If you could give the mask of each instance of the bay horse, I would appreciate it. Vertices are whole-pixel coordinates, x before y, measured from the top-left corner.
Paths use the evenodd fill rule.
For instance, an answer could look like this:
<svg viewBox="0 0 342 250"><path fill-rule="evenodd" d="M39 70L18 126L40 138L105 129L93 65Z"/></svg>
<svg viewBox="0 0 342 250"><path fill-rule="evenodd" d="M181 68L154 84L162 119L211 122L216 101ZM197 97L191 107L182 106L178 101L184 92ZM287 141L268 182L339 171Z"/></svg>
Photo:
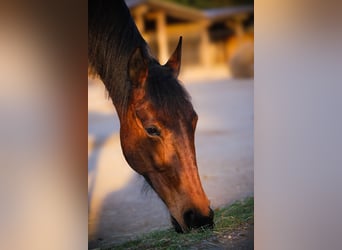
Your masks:
<svg viewBox="0 0 342 250"><path fill-rule="evenodd" d="M182 37L180 37L177 47L165 65L161 65L151 54L149 47L139 32L124 1L120 0L90 0L88 7L88 57L89 65L99 76L103 82L116 109L120 122L120 138L122 150L125 158L131 168L144 177L147 182L158 195L168 208L173 226L177 232L189 232L192 228L207 227L212 228L214 213L210 207L210 203L203 189L198 172L195 150L194 135L198 117L190 101L190 97L177 78L180 70Z"/></svg>

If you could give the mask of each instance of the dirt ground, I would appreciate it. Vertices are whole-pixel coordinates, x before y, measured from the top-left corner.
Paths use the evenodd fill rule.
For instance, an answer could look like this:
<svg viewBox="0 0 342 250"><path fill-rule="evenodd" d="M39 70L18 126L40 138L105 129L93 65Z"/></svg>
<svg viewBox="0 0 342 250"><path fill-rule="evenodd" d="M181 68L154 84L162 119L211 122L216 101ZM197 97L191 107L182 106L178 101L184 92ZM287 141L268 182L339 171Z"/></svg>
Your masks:
<svg viewBox="0 0 342 250"><path fill-rule="evenodd" d="M133 239L136 235L158 229L164 229L170 227L169 215L164 205L153 192L141 192L145 181L128 166L123 157L119 139L119 122L111 102L106 99L106 93L102 84L98 81L90 80L88 88L88 211L89 248L95 248L100 241L108 243L113 242L118 243ZM199 116L198 126L196 132L196 148L199 171L204 189L214 209L253 194L253 98L253 80L233 80L227 77L217 77L213 79L190 79L185 86L191 95L195 109ZM224 238L209 243L218 244L226 238ZM228 248L210 248L214 249L230 249Z"/></svg>
<svg viewBox="0 0 342 250"><path fill-rule="evenodd" d="M234 232L222 232L219 236L215 236L209 239L201 241L188 248L191 250L254 250L254 225L247 225Z"/></svg>

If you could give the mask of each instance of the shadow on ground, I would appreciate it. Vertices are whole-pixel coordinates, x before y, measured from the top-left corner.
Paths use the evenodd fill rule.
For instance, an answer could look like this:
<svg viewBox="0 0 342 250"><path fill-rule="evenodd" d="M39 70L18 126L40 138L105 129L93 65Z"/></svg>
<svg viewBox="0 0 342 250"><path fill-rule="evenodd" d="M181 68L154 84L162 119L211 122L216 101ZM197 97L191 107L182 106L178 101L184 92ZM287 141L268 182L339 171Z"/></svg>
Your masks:
<svg viewBox="0 0 342 250"><path fill-rule="evenodd" d="M137 235L159 229L163 229L171 227L171 224L169 220L169 214L166 207L153 191L145 187L145 180L137 174L134 174L124 188L107 195L102 204L96 231L89 239L89 249L107 245L111 243L119 244L126 241L134 239ZM126 216L130 214L133 216Z"/></svg>

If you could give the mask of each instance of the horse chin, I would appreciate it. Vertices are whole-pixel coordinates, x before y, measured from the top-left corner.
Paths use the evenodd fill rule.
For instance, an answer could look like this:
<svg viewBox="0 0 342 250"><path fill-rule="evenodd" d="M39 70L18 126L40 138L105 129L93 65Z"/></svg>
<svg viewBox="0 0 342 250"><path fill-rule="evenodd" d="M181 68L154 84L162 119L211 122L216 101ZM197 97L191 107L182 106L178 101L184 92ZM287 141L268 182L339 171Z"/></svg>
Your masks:
<svg viewBox="0 0 342 250"><path fill-rule="evenodd" d="M189 230L183 230L183 229L174 217L171 215L171 221L174 228L177 233L185 233Z"/></svg>

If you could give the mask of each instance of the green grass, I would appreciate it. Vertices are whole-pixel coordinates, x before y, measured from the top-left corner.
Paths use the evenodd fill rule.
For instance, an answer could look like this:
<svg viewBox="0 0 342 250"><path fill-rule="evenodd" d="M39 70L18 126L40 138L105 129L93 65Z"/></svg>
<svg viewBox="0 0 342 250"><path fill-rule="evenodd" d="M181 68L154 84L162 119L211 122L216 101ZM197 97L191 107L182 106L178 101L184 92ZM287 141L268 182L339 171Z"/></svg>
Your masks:
<svg viewBox="0 0 342 250"><path fill-rule="evenodd" d="M105 250L128 249L170 249L168 250L177 249L188 249L188 247L203 240L212 238L226 233L235 231L248 224L253 224L254 218L254 197L250 197L242 201L238 201L229 206L224 208L216 209L214 218L215 226L213 230L201 229L193 230L189 233L185 234L178 234L172 229L151 232L140 237L135 240L129 241L120 245L104 248Z"/></svg>
<svg viewBox="0 0 342 250"><path fill-rule="evenodd" d="M226 208L219 209L215 211L215 225L214 232L216 231L218 232L226 230L234 230L247 223L251 224L254 220L254 201L253 197L249 197L243 201L239 201L234 203Z"/></svg>

